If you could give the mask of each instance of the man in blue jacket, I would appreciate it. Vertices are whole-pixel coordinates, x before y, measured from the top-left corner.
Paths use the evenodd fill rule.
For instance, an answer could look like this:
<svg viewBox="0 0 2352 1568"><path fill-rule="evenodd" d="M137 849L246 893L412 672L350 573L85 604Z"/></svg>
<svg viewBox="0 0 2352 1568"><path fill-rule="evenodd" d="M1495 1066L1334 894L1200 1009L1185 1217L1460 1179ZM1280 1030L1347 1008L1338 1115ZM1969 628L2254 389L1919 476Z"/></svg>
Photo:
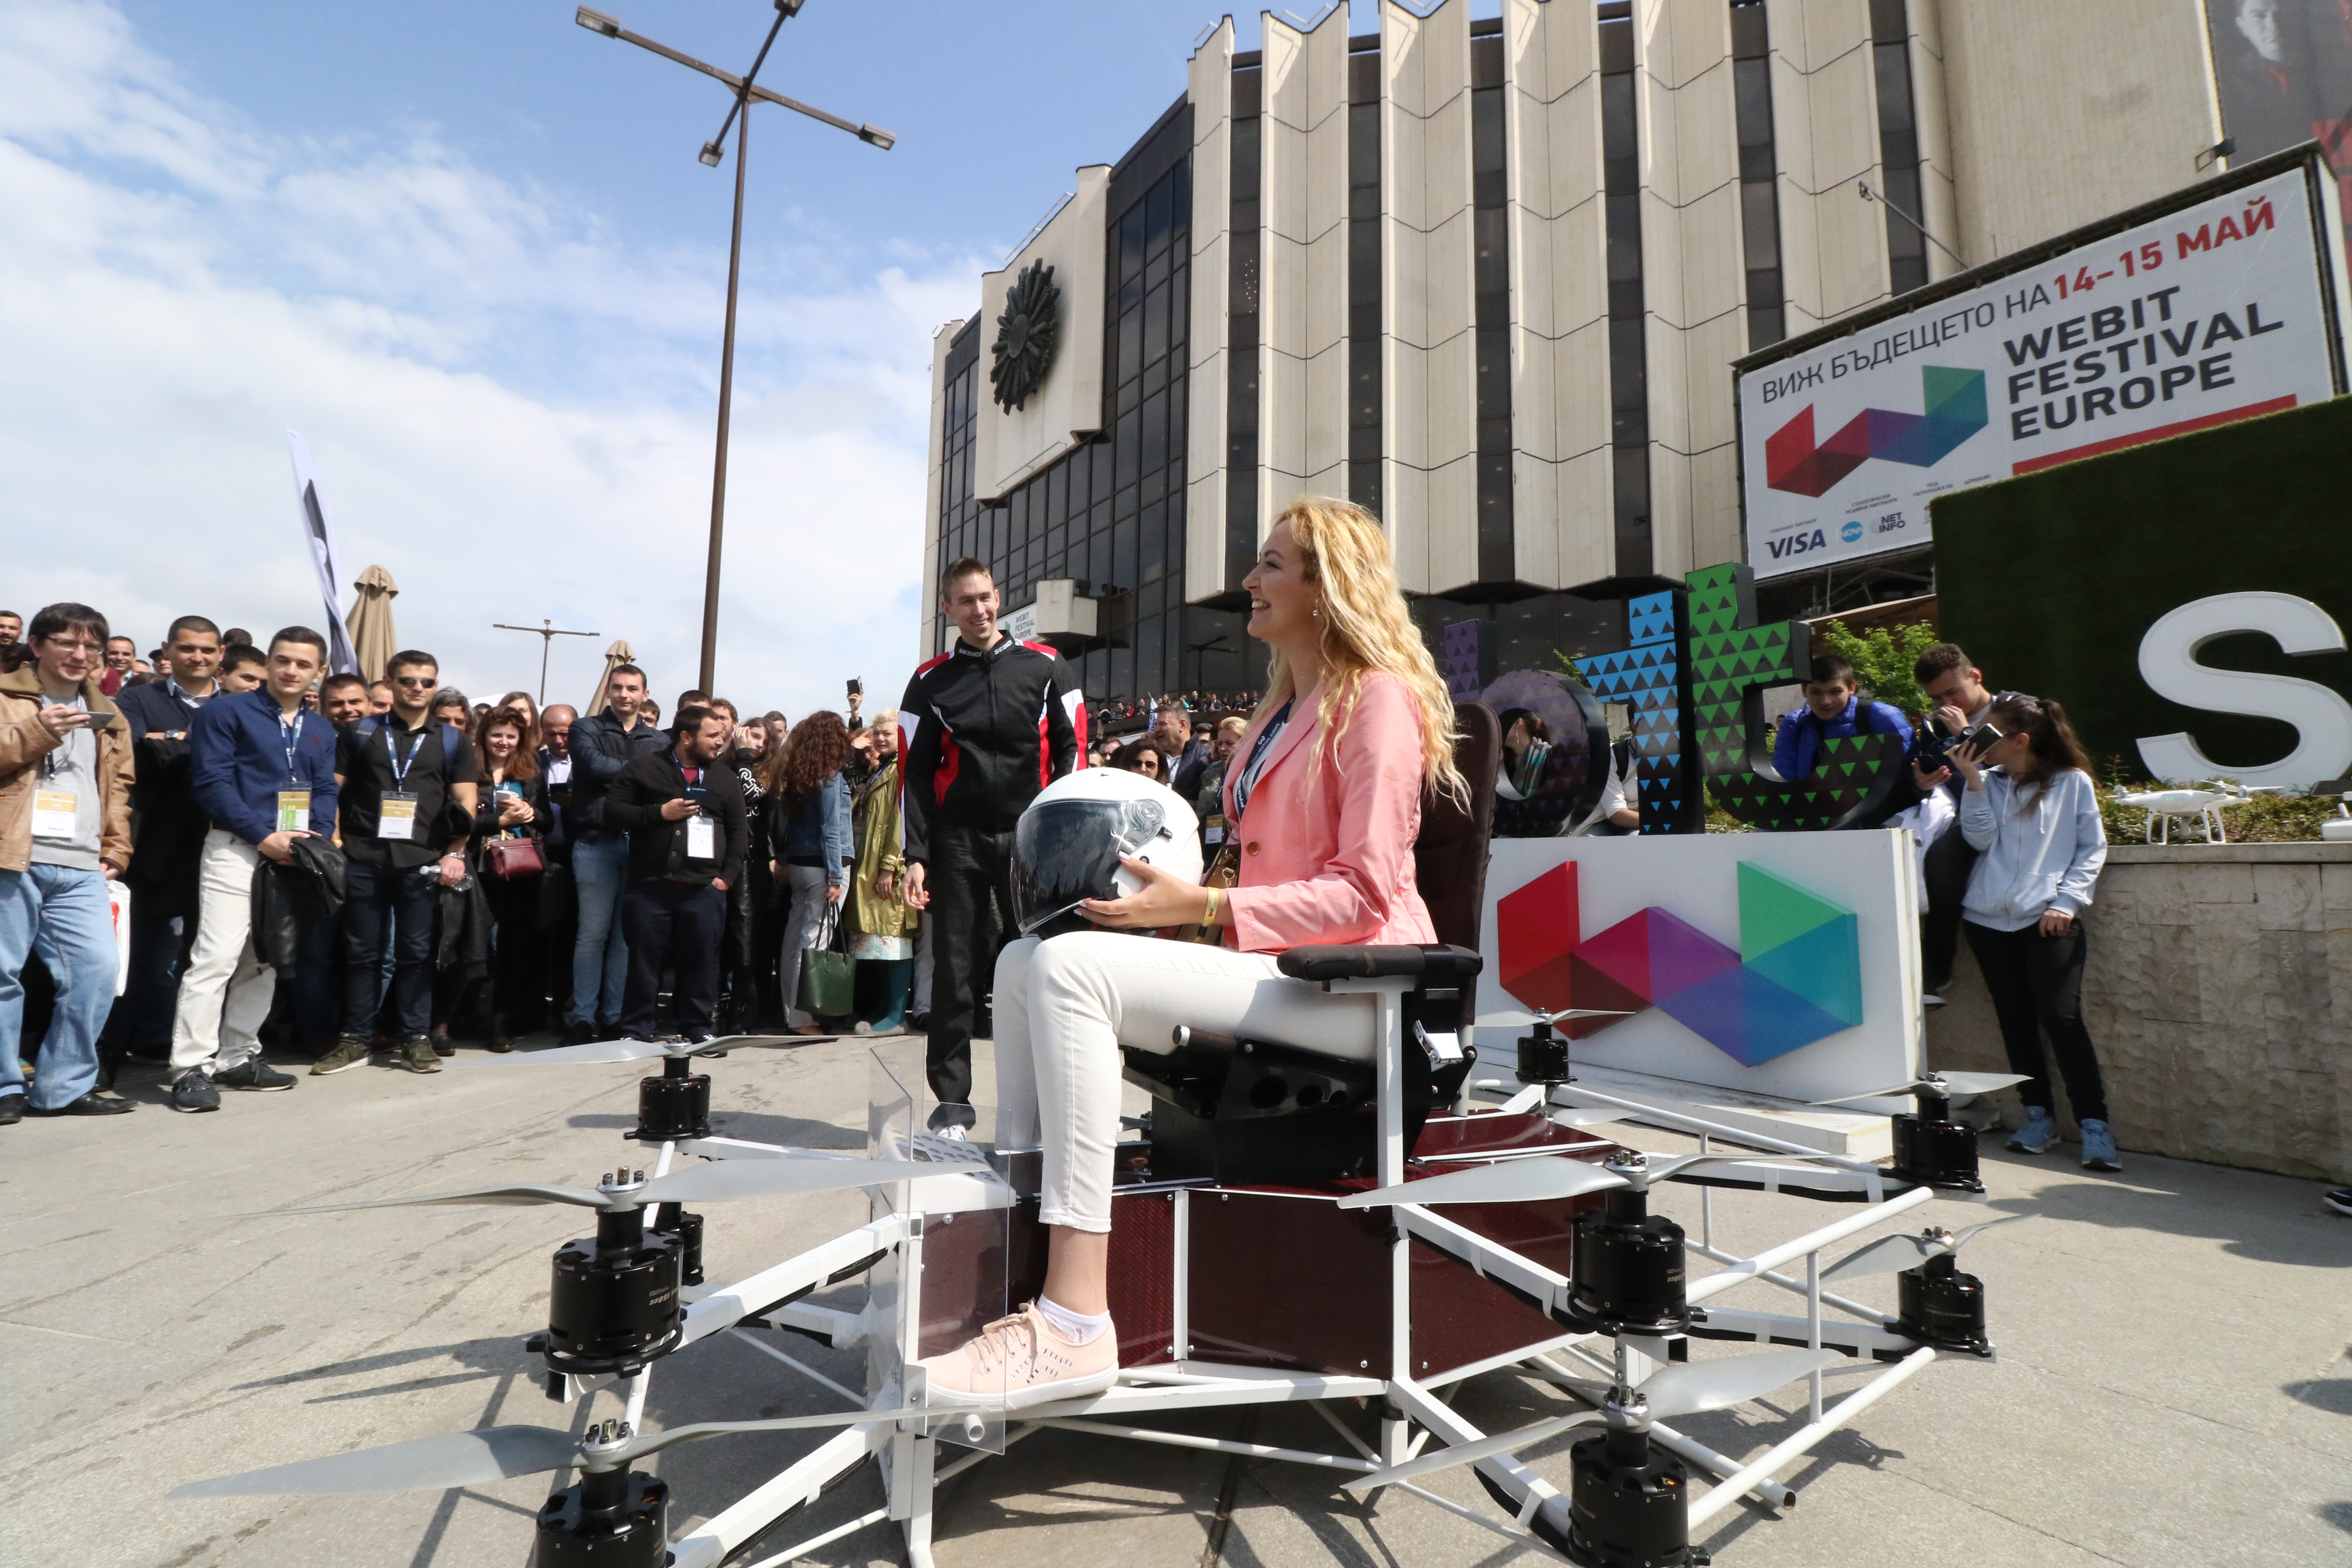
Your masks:
<svg viewBox="0 0 2352 1568"><path fill-rule="evenodd" d="M578 921L573 950L571 1021L562 1042L573 1045L618 1036L627 971L627 944L618 915L631 860L628 831L604 820L605 794L629 763L640 756L668 750L670 737L644 718L647 683L641 668L624 663L607 673L605 711L581 719L572 725L567 743L572 759L570 803L563 816L572 840L572 860Z"/></svg>
<svg viewBox="0 0 2352 1568"><path fill-rule="evenodd" d="M1779 725L1772 759L1774 769L1784 781L1793 782L1813 773L1825 741L1862 735L1893 734L1907 752L1912 733L1910 725L1897 710L1885 702L1861 700L1853 667L1844 658L1832 654L1814 658L1803 689L1806 707L1783 716Z"/></svg>
<svg viewBox="0 0 2352 1568"><path fill-rule="evenodd" d="M218 1110L220 1086L256 1092L291 1089L297 1080L268 1065L257 1039L275 990L275 971L259 961L251 934L251 892L260 860L289 863L294 838L333 833L337 813L336 731L324 717L305 710L304 697L328 655L325 637L306 626L289 626L271 638L263 689L220 696L192 714L187 730L192 788L198 811L209 825L201 851L197 936L180 985L173 1028L173 1107L186 1113Z"/></svg>

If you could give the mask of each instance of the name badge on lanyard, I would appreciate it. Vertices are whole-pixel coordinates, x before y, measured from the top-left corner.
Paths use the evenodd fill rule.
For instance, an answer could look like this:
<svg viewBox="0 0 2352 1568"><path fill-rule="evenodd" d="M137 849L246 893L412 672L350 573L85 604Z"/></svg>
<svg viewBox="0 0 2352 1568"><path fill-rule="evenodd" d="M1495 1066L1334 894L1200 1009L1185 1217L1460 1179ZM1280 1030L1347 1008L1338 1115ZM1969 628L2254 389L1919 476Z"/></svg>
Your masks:
<svg viewBox="0 0 2352 1568"><path fill-rule="evenodd" d="M709 860L717 858L715 820L709 816L698 815L686 819L687 839L687 858L691 860Z"/></svg>
<svg viewBox="0 0 2352 1568"><path fill-rule="evenodd" d="M311 794L308 789L279 790L277 799L277 831L289 833L299 833L308 831Z"/></svg>
<svg viewBox="0 0 2352 1568"><path fill-rule="evenodd" d="M37 838L72 839L76 831L78 798L76 791L36 788L31 828L32 836Z"/></svg>
<svg viewBox="0 0 2352 1568"><path fill-rule="evenodd" d="M424 735L416 735L406 758L402 759L388 726L384 734L395 789L381 794L379 801L377 837L389 840L413 841L417 822L418 795L402 787L424 742Z"/></svg>

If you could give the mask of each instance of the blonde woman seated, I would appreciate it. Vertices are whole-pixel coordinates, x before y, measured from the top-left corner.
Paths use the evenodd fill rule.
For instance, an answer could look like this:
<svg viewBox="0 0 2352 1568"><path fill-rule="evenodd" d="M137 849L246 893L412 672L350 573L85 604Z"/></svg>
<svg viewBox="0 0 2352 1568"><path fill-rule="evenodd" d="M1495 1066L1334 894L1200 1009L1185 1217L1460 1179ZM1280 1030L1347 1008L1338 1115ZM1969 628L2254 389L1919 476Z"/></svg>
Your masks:
<svg viewBox="0 0 2352 1568"><path fill-rule="evenodd" d="M955 1351L924 1361L932 1391L943 1397L1003 1398L1013 1408L1101 1392L1117 1379L1119 1348L1106 1294L1114 1148L1119 1135L1120 1047L1166 1053L1175 1025L1269 1040L1363 1061L1376 1047L1372 997L1333 994L1278 973L1277 954L1307 944L1428 944L1437 940L1416 885L1413 852L1426 782L1458 795L1465 788L1453 760L1454 712L1444 684L1406 607L1380 522L1347 501L1302 497L1279 515L1248 578L1249 633L1272 646L1268 687L1228 767L1222 807L1241 848L1238 886L1223 892L1194 885L1135 859L1122 862L1144 885L1133 895L1080 906L1100 931L1013 942L1000 957L994 984L1000 1148L1043 1146L1042 1221L1050 1228L1047 1275L1040 1298ZM1210 947L1123 933L1198 923L1223 927L1223 946Z"/></svg>

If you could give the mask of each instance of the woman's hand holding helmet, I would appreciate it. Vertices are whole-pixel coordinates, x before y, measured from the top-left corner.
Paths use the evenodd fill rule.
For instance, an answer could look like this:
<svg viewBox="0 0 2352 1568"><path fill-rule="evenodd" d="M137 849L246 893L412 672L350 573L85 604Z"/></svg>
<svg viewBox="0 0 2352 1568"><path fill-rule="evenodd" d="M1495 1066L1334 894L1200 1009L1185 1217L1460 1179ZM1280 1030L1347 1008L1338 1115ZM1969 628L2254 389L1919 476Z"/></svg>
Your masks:
<svg viewBox="0 0 2352 1568"><path fill-rule="evenodd" d="M1203 923L1210 907L1212 890L1146 861L1122 857L1119 865L1144 885L1135 893L1113 900L1085 900L1078 906L1080 913L1096 925L1110 929L1144 930Z"/></svg>

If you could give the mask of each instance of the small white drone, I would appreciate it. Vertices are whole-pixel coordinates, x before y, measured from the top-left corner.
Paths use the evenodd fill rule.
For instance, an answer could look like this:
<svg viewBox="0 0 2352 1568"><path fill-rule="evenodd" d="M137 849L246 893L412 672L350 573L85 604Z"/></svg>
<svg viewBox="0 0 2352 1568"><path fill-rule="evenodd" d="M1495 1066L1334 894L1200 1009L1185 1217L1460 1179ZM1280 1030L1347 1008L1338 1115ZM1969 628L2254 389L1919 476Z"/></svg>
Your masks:
<svg viewBox="0 0 2352 1568"><path fill-rule="evenodd" d="M2170 825L2174 818L2197 817L2203 825L2206 844L2227 843L2221 810L2225 806L2243 804L2257 794L2273 793L2267 786L2251 789L2222 780L2204 786L2119 794L2112 797L2116 805L2147 810L2146 842L2152 844L2170 844Z"/></svg>

